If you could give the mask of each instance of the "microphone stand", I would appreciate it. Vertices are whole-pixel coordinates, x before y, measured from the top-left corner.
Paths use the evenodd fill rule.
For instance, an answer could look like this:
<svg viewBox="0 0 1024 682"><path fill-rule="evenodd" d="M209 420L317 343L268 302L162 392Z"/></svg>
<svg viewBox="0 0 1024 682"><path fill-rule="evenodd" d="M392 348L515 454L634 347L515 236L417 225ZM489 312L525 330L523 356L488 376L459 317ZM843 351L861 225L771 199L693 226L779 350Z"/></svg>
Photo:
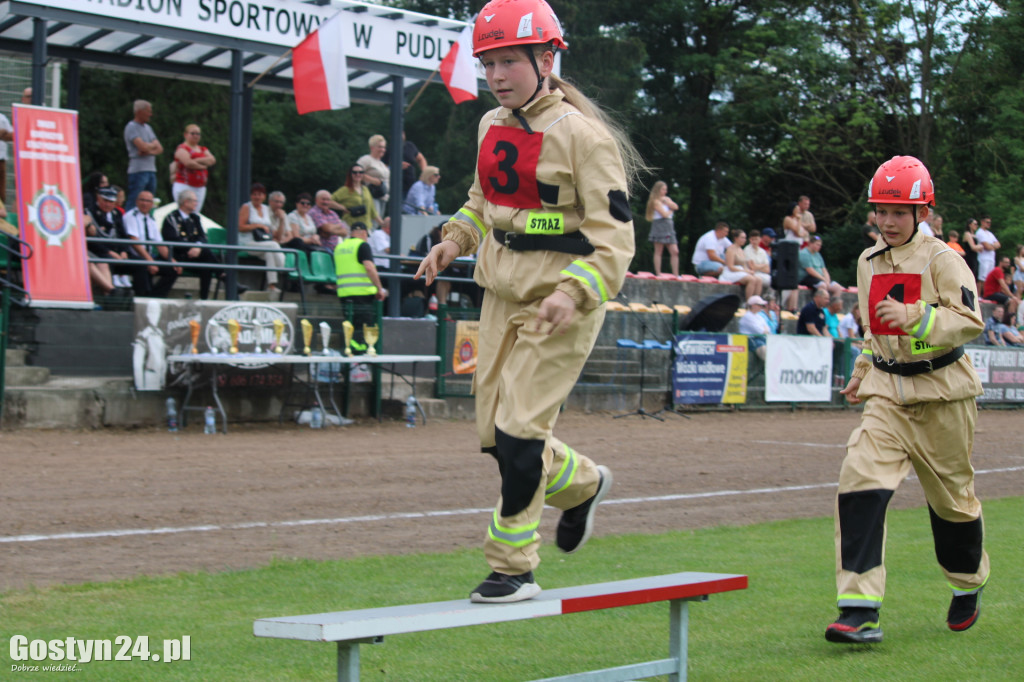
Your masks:
<svg viewBox="0 0 1024 682"><path fill-rule="evenodd" d="M640 385L638 406L635 410L625 413L619 414L614 416L615 419L631 416L639 416L643 419L650 417L659 421L665 421L658 413L652 413L647 411L644 406L645 364L645 354L647 349L643 343L649 333L653 339L654 335L642 317L630 308L630 312L634 314L637 318L641 329L641 338L639 343L640 357ZM621 297L626 300L628 308L629 299L624 294L620 293Z"/></svg>
<svg viewBox="0 0 1024 682"><path fill-rule="evenodd" d="M673 371L673 367L676 356L676 349L675 336L664 320L659 317L659 319L666 328L668 334L670 349L670 360L667 373L668 389L667 400L661 409L652 416L658 417L663 413L672 414L686 419L690 419L689 415L676 411L673 399L673 386L672 381ZM658 301L652 300L652 303L657 310L658 305Z"/></svg>

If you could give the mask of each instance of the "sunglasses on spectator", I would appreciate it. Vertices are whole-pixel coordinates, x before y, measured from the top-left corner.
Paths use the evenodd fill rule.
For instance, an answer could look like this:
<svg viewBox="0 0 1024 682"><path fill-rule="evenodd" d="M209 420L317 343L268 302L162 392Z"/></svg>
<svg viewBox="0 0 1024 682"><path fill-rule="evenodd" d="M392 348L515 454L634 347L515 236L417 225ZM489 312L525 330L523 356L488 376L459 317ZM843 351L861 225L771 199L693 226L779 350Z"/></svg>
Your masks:
<svg viewBox="0 0 1024 682"><path fill-rule="evenodd" d="M364 171L362 170L355 170L351 171L352 176L353 175L360 175L364 174Z"/></svg>
<svg viewBox="0 0 1024 682"><path fill-rule="evenodd" d="M311 202L306 200L302 200L298 202L298 205L307 205L305 206L311 205Z"/></svg>

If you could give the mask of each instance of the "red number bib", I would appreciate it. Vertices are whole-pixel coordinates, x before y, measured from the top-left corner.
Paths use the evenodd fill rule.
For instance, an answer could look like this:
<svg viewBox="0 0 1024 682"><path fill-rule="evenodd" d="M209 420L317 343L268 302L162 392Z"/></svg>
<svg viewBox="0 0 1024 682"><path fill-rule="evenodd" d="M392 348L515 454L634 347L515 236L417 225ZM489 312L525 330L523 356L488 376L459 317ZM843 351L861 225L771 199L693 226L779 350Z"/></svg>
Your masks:
<svg viewBox="0 0 1024 682"><path fill-rule="evenodd" d="M490 127L480 147L478 162L478 175L485 198L493 204L523 209L541 207L536 175L543 137L543 133L537 132L530 134L519 128L495 125Z"/></svg>
<svg viewBox="0 0 1024 682"><path fill-rule="evenodd" d="M870 327L872 334L883 335L906 335L906 333L897 327L890 327L877 317L876 305L890 295L894 300L907 304L912 304L920 301L921 289L921 278L920 274L892 273L890 274L877 274L872 277L869 293L869 305Z"/></svg>

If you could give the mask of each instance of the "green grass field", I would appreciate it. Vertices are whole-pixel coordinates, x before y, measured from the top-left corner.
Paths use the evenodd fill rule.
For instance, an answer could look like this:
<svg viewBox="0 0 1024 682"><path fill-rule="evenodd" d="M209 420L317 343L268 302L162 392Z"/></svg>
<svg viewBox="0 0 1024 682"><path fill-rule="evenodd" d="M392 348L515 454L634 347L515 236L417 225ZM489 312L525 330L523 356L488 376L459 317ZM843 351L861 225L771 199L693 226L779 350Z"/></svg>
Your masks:
<svg viewBox="0 0 1024 682"><path fill-rule="evenodd" d="M543 587L551 588L691 570L749 574L750 589L716 596L690 607L690 678L700 680L1020 680L1024 674L1024 547L1020 532L1024 497L985 501L987 545L994 567L978 625L966 633L950 633L943 623L950 593L934 560L926 509L898 511L889 514L888 592L881 617L886 642L873 647L849 647L825 642L822 631L837 613L834 603L832 520L825 518L652 535L636 535L594 539L581 554L566 557L547 544L537 578ZM365 558L327 562L280 560L265 568L218 574L197 574L8 592L0 595L0 679L36 679L11 667L50 663L11 660L10 639L14 634L41 640L149 635L153 652L164 638L191 637L190 662L97 661L78 665L73 680L335 680L335 647L331 644L254 638L251 623L258 618L462 598L488 571L478 550L447 554ZM362 646L362 680L478 682L527 680L666 657L668 605L661 603L539 620L388 637L383 644Z"/></svg>

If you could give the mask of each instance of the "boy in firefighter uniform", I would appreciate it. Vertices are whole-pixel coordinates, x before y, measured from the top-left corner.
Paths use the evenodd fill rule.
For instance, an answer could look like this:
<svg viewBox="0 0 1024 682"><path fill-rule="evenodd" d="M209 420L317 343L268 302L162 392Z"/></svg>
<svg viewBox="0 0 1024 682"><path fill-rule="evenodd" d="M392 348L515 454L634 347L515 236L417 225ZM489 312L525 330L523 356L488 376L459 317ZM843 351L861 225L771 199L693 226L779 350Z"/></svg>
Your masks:
<svg viewBox="0 0 1024 682"><path fill-rule="evenodd" d="M839 618L825 630L828 641L844 643L874 643L883 640L878 617L885 589L884 549L886 508L896 488L914 468L927 498L936 558L953 592L946 623L954 632L968 629L978 619L980 594L989 576L989 559L983 548L982 508L974 493L974 472L970 462L977 411L975 398L983 388L962 345L975 339L983 328L974 278L962 257L936 238L924 235L916 226L927 218L935 197L932 181L926 167L915 157L902 156L880 165L869 185L869 203L873 203L882 240L862 253L858 263L859 304L870 316L863 353L858 357L851 380L842 392L852 404L865 402L861 425L851 433L840 475L836 506L836 560Z"/></svg>
<svg viewBox="0 0 1024 682"><path fill-rule="evenodd" d="M483 64L490 89L502 106L483 116L478 129L479 150L477 174L466 203L446 225L440 241L421 262L416 277L425 275L427 284L456 257L479 254L474 277L485 291L480 321L478 363L474 381L477 427L482 450L496 457L501 478L501 494L485 539L485 556L493 572L470 595L474 602L510 602L528 599L541 592L532 574L540 561L538 526L544 504L563 510L556 534L556 544L563 552L577 551L590 537L594 512L612 484L612 473L551 435L559 409L576 381L601 329L607 300L617 295L634 251L633 228L626 187L642 164L629 142L585 96L552 74L555 51L566 47L557 18L544 0L492 0L479 13L474 30L473 53Z"/></svg>

